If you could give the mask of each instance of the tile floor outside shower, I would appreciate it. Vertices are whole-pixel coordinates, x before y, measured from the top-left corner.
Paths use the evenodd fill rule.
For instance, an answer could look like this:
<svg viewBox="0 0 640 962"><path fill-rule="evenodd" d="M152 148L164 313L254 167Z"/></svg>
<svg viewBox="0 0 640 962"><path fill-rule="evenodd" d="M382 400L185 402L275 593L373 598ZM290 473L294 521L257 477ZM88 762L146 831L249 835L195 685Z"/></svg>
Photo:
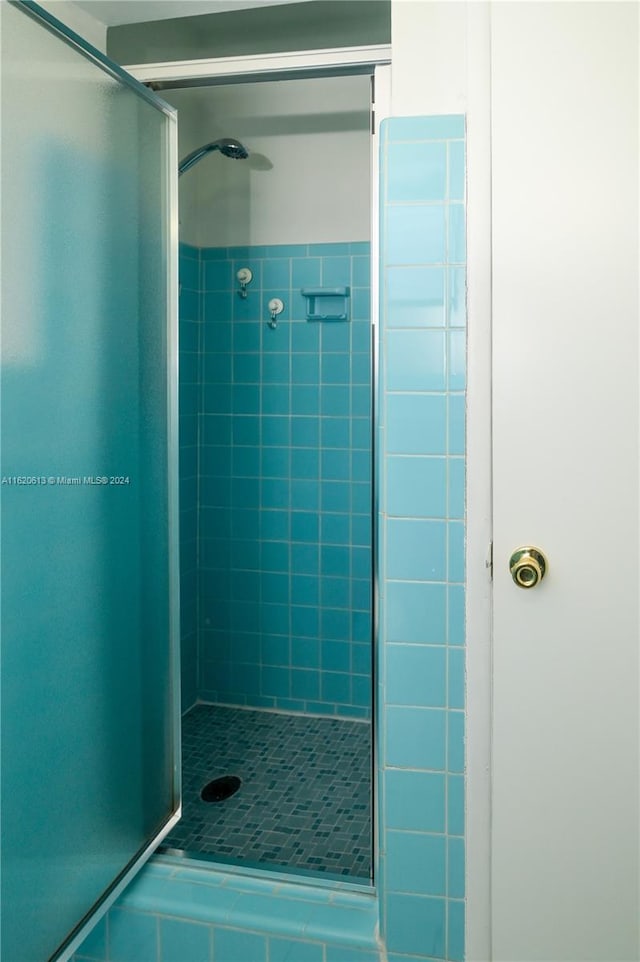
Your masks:
<svg viewBox="0 0 640 962"><path fill-rule="evenodd" d="M183 817L164 843L165 849L181 850L195 856L204 854L252 865L260 865L369 879L371 862L371 725L363 722L198 704L183 717ZM243 782L238 792L224 801L208 803L201 800L200 791L211 779L226 775L237 775Z"/></svg>

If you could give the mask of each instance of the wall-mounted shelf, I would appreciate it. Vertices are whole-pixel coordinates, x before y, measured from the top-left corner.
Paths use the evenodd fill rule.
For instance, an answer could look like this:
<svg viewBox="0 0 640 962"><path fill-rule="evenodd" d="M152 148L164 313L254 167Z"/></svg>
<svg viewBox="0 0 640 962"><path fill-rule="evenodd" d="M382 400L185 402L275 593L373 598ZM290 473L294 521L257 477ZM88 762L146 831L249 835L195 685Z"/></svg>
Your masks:
<svg viewBox="0 0 640 962"><path fill-rule="evenodd" d="M316 288L304 288L300 291L307 301L307 310L306 317L307 321L348 321L348 301L350 297L350 287L318 287Z"/></svg>

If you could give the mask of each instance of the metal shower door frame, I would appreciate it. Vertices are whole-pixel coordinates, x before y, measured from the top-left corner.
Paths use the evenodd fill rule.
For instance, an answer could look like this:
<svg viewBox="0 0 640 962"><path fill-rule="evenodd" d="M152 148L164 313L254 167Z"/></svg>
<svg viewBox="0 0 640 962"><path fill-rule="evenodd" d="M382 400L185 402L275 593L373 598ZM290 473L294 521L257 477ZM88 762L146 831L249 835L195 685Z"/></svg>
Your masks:
<svg viewBox="0 0 640 962"><path fill-rule="evenodd" d="M377 67L391 64L391 44L313 50L235 57L214 58L127 65L123 68L139 81L157 91L168 88L259 82L271 80L308 79L317 77L371 74Z"/></svg>
<svg viewBox="0 0 640 962"><path fill-rule="evenodd" d="M300 51L261 55L128 65L123 68L139 81L155 91L181 88L359 75L369 75L371 79L370 175L371 255L372 419L371 432L372 454L372 704L372 866L371 891L375 891L375 881L378 876L380 828L378 779L381 766L377 703L378 660L380 656L378 615L379 581L378 522L380 509L377 458L378 399L380 290L380 123L391 116L391 44Z"/></svg>

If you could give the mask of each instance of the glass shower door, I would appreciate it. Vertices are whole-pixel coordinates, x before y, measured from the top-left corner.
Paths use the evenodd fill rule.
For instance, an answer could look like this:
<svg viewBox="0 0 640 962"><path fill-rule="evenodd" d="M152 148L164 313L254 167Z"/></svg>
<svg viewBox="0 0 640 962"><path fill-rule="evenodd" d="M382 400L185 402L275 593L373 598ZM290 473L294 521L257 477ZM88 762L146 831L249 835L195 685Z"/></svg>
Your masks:
<svg viewBox="0 0 640 962"><path fill-rule="evenodd" d="M1 958L7 962L40 962L69 956L86 924L105 906L179 817L177 632L176 323L176 156L174 112L32 4L0 4L1 25L2 352L1 363L1 571L2 603L1 691Z"/></svg>

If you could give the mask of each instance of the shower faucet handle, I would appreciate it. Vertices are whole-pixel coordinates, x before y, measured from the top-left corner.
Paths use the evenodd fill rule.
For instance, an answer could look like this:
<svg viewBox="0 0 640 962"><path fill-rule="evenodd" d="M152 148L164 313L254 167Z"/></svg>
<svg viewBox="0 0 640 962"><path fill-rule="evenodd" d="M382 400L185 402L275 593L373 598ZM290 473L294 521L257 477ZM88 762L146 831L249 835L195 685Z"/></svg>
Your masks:
<svg viewBox="0 0 640 962"><path fill-rule="evenodd" d="M247 298L247 285L253 280L253 274L249 267L239 268L236 274L236 277L240 285L239 296L243 298Z"/></svg>
<svg viewBox="0 0 640 962"><path fill-rule="evenodd" d="M268 324L271 329L276 329L277 325L277 317L284 309L284 302L279 298L272 298L268 303L268 309L270 313L270 319Z"/></svg>

